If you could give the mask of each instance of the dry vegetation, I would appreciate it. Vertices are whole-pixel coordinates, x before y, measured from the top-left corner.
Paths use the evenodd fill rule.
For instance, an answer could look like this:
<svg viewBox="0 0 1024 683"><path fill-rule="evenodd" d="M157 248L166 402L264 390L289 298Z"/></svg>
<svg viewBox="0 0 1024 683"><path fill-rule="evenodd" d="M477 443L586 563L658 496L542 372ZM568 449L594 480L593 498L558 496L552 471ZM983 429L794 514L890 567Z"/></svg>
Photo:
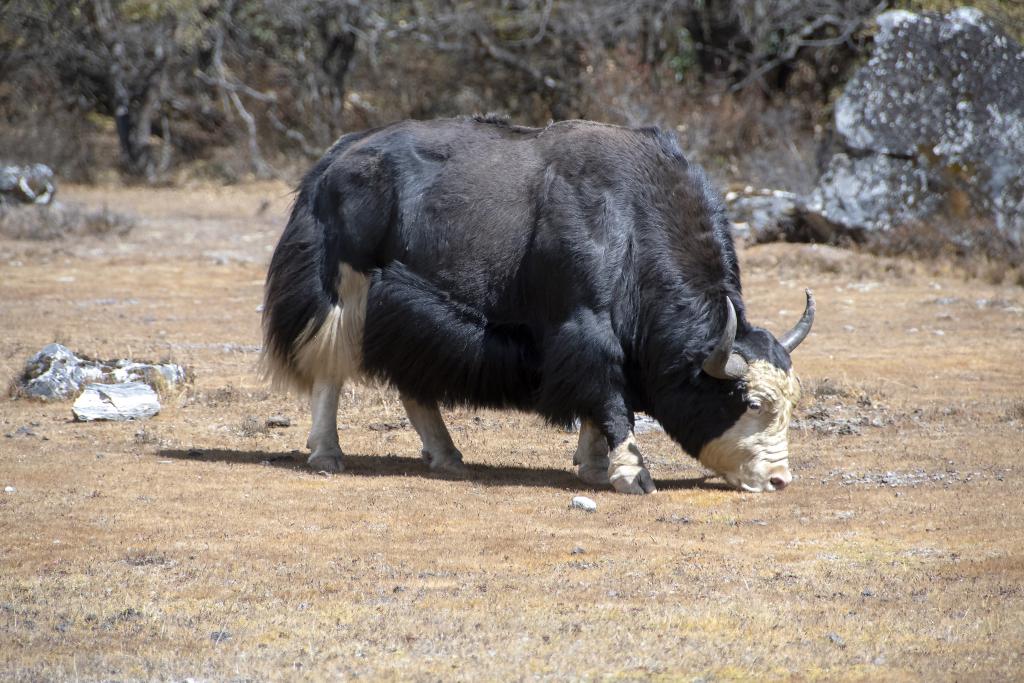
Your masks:
<svg viewBox="0 0 1024 683"><path fill-rule="evenodd" d="M132 229L134 222L131 217L112 211L106 206L96 209L84 209L78 206L55 202L45 206L23 205L16 203L0 203L0 235L15 239L38 240L51 240L72 236L78 237L84 235L110 235L123 236Z"/></svg>
<svg viewBox="0 0 1024 683"><path fill-rule="evenodd" d="M346 391L339 420L349 470L326 478L293 462L311 420L301 401L269 393L255 375L262 276L289 199L284 185L172 190L64 188L65 195L92 207L107 203L139 217L136 229L120 239L90 235L54 242L0 240L0 378L13 378L29 355L54 339L94 357L170 358L194 370L193 386L164 396L164 412L145 424L72 423L69 404L0 399L0 485L16 489L0 496L0 677L11 680L398 678L402 679L735 678L983 680L1020 678L1024 617L1024 503L1016 487L1024 470L1024 291L935 266L826 248L781 244L750 248L743 254L747 300L756 321L778 330L797 316L804 284L815 287L820 319L795 359L807 394L791 436L796 484L779 494L744 495L723 489L659 432L640 436L661 492L645 499L585 490L570 473L574 437L524 415L454 410L446 414L473 473L468 481L432 477L416 457L418 445L392 391L372 386ZM596 514L567 509L577 491L595 497ZM268 427L272 415L291 417L291 427Z"/></svg>

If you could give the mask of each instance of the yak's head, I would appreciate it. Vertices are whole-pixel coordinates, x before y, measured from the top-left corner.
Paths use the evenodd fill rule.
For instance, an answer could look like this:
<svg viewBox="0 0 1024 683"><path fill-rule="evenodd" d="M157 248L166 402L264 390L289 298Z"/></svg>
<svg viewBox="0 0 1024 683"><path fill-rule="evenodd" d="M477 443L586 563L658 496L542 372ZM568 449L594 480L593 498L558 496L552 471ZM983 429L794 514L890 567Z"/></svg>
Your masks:
<svg viewBox="0 0 1024 683"><path fill-rule="evenodd" d="M729 484L740 490L756 492L782 489L792 481L788 460L788 428L793 408L799 398L800 388L789 361L789 354L804 340L812 326L815 310L813 295L808 289L804 314L794 328L778 339L762 328L749 328L742 338L737 339L737 318L732 302L727 299L727 322L723 335L703 364L703 372L723 385L724 414L734 419L723 432L702 444L697 455L702 464L724 477Z"/></svg>

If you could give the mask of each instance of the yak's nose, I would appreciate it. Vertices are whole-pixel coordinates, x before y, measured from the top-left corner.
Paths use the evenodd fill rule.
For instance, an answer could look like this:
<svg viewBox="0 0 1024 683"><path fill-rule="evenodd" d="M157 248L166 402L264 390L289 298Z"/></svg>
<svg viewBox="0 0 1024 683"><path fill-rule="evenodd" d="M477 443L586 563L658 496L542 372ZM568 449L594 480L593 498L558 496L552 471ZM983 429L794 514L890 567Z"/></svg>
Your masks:
<svg viewBox="0 0 1024 683"><path fill-rule="evenodd" d="M777 475L772 477L768 480L775 490L781 490L785 488L791 481L787 479Z"/></svg>

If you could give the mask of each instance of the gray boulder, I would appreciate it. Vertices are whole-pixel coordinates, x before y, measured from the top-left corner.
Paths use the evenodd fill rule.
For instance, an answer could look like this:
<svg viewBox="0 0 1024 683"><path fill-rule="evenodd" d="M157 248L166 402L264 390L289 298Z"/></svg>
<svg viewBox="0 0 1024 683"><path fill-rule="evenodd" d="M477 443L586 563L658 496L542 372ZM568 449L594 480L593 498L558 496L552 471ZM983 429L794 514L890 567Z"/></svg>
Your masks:
<svg viewBox="0 0 1024 683"><path fill-rule="evenodd" d="M51 202L56 192L56 188L53 181L54 175L52 169L42 163L23 166L15 165L0 165L0 203L7 197L22 203L45 205Z"/></svg>
<svg viewBox="0 0 1024 683"><path fill-rule="evenodd" d="M863 233L890 228L926 218L943 207L942 184L929 169L912 160L883 155L853 158L845 154L837 154L832 159L817 185L799 209L812 241L829 242L842 234Z"/></svg>
<svg viewBox="0 0 1024 683"><path fill-rule="evenodd" d="M725 197L734 236L746 242L755 243L773 241L793 232L802 200L796 193L779 190L756 189L748 187L739 192L728 192Z"/></svg>
<svg viewBox="0 0 1024 683"><path fill-rule="evenodd" d="M103 373L98 367L82 363L82 359L61 344L52 343L45 346L27 361L20 383L22 391L28 396L45 400L60 400L69 398L77 393L86 382L99 380Z"/></svg>
<svg viewBox="0 0 1024 683"><path fill-rule="evenodd" d="M182 366L172 363L140 363L125 359L100 361L78 356L62 344L52 343L47 345L27 361L19 382L21 390L27 396L44 400L64 400L76 395L84 385L91 382L104 383L144 382L155 387L176 385L186 379L186 371Z"/></svg>
<svg viewBox="0 0 1024 683"><path fill-rule="evenodd" d="M992 220L1000 236L1020 247L1024 233L1024 85L1024 50L976 9L960 8L943 15L892 11L880 14L872 58L852 78L835 104L835 128L848 153L835 156L807 202L808 217L831 232L858 236L943 212L956 220L975 217Z"/></svg>

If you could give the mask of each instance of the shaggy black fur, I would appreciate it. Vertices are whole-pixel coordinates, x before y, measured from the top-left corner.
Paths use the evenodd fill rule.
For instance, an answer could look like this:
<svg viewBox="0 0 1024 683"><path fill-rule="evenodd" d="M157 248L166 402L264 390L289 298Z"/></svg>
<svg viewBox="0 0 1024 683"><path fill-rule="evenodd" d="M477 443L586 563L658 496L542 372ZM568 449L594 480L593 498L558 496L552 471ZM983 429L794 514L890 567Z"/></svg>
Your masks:
<svg viewBox="0 0 1024 683"><path fill-rule="evenodd" d="M763 359L788 370L789 355L768 332L751 327L745 318L737 261L722 203L701 170L685 160L674 136L654 128L635 130L580 121L557 123L542 129L518 127L494 117L404 123L342 138L306 177L268 273L265 312L268 350L288 362L297 337L310 321L321 321L336 298L337 265L342 261L371 276L363 350L365 371L385 379L416 399L533 410L560 424L582 416L600 424L613 447L628 436L634 410L649 411L688 452L697 456L702 445L730 427L745 410L743 383L709 378L700 368L726 323L725 296L732 300L739 320L735 349L748 360Z"/></svg>
<svg viewBox="0 0 1024 683"><path fill-rule="evenodd" d="M343 154L353 143L370 135L374 131L366 131L341 137L306 176L300 185L290 218L271 259L266 282L263 315L265 329L264 350L285 365L291 365L296 341L312 320L316 328L325 320L330 309L337 301L336 285L341 261L341 234L335 225L324 225L315 209L320 202L322 177L336 155Z"/></svg>

